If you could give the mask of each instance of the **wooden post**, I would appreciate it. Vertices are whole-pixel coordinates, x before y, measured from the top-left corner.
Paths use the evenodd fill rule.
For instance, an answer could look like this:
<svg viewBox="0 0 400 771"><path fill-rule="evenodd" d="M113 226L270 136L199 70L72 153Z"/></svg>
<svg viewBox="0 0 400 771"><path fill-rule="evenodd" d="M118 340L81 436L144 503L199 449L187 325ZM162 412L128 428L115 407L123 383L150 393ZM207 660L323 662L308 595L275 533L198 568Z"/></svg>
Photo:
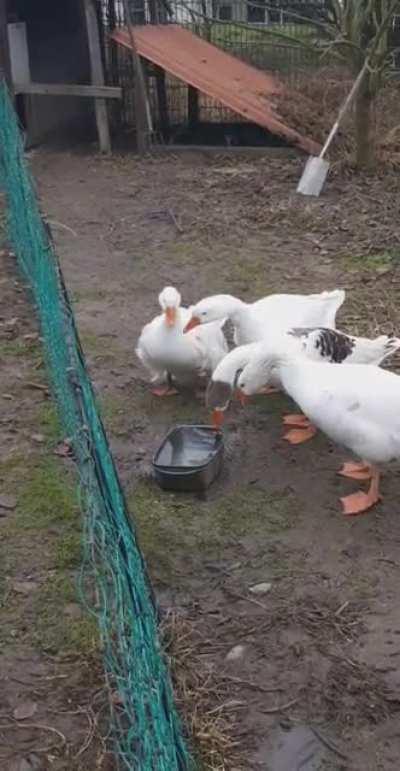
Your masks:
<svg viewBox="0 0 400 771"><path fill-rule="evenodd" d="M12 90L12 86L11 67L7 23L8 25L7 10L7 0L0 0L0 70L2 75L5 79L9 89Z"/></svg>
<svg viewBox="0 0 400 771"><path fill-rule="evenodd" d="M157 97L159 112L160 127L162 136L164 141L168 142L171 134L169 117L167 93L165 79L165 71L159 67L155 67L155 72Z"/></svg>
<svg viewBox="0 0 400 771"><path fill-rule="evenodd" d="M86 20L91 71L92 84L98 86L104 86L104 75L100 44L99 30L96 10L93 4L92 0L83 0ZM109 124L107 106L105 99L95 98L95 107L96 119L100 148L100 152L111 154L111 145Z"/></svg>
<svg viewBox="0 0 400 771"><path fill-rule="evenodd" d="M197 89L189 85L188 90L188 124L191 129L195 128L198 123L199 119L199 94Z"/></svg>
<svg viewBox="0 0 400 771"><path fill-rule="evenodd" d="M155 65L153 69L155 75L157 96L161 134L164 141L168 142L170 137L170 126L168 108L168 102L165 75L165 71L160 67ZM166 12L165 7L155 0L149 0L150 19L152 24L166 23Z"/></svg>
<svg viewBox="0 0 400 771"><path fill-rule="evenodd" d="M150 108L147 96L145 80L141 60L136 48L133 31L133 23L128 2L128 0L122 0L123 4L125 20L126 20L131 47L131 52L133 63L135 78L134 95L135 109L136 127L137 149L140 155L144 155L148 149L152 132Z"/></svg>

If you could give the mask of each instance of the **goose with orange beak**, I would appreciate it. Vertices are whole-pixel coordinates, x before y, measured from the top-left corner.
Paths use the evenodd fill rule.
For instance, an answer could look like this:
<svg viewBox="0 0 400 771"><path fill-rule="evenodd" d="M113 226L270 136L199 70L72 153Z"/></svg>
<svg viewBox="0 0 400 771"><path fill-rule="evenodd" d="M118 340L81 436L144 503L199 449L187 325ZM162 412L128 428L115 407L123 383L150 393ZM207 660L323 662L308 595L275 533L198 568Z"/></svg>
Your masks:
<svg viewBox="0 0 400 771"><path fill-rule="evenodd" d="M214 371L209 382L206 393L206 405L212 412L212 423L217 430L220 430L223 424L225 413L233 399L237 398L244 407L250 399L241 391L236 389L236 384L241 373L246 366L262 349L262 343L253 343L239 346L230 351L220 362ZM264 389L262 383L259 390L260 393L273 393L277 390L272 383Z"/></svg>
<svg viewBox="0 0 400 771"><path fill-rule="evenodd" d="M267 336L272 340L277 333L284 332L293 327L306 327L325 326L334 329L336 314L345 299L345 291L338 289L317 294L304 295L294 294L275 294L264 297L252 303L248 303L232 295L224 294L206 297L193 306L183 332L187 333L221 319L229 319L233 326L235 345L239 346L263 340Z"/></svg>
<svg viewBox="0 0 400 771"><path fill-rule="evenodd" d="M153 395L161 397L177 394L175 384L192 385L199 376L211 373L228 351L226 339L222 330L225 319L200 329L194 330L184 335L183 330L191 317L191 310L181 306L181 295L175 287L167 286L161 292L158 299L162 312L143 328L136 347L136 354L148 371L153 385L151 391Z"/></svg>

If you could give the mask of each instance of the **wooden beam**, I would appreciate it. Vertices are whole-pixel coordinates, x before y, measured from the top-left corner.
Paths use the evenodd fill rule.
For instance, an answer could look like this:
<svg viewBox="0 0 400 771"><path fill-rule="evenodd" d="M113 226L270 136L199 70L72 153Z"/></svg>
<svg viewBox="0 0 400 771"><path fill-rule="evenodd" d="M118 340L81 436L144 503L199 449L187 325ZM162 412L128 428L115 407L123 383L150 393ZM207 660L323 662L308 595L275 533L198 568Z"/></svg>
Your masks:
<svg viewBox="0 0 400 771"><path fill-rule="evenodd" d="M91 69L91 77L93 85L98 86L104 86L104 74L101 53L97 15L92 0L83 0L87 27L89 52ZM111 145L107 105L104 98L95 98L95 105L96 119L99 139L100 151L109 154L111 153Z"/></svg>
<svg viewBox="0 0 400 771"><path fill-rule="evenodd" d="M86 85L31 83L21 84L14 84L14 90L16 94L35 95L67 96L80 97L78 96L106 99L108 98L117 99L122 99L122 90L120 87L98 86Z"/></svg>

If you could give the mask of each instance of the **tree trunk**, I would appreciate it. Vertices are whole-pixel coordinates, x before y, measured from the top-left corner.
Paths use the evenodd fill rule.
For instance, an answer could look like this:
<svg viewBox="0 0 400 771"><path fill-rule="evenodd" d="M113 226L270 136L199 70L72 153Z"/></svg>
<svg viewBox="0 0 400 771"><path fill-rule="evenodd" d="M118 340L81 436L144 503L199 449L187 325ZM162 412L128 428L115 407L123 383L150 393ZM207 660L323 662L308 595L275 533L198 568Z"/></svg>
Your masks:
<svg viewBox="0 0 400 771"><path fill-rule="evenodd" d="M373 115L374 97L371 89L370 74L367 73L356 96L355 103L355 125L356 147L356 165L358 169L372 169L376 163L375 150L375 133Z"/></svg>

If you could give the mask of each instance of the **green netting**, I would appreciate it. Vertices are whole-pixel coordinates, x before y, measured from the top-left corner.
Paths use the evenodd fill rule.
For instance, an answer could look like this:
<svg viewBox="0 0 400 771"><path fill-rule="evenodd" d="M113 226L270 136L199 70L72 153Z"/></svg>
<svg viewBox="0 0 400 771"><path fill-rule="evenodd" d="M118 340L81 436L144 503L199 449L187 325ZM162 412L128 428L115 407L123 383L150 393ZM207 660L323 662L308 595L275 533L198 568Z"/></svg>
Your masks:
<svg viewBox="0 0 400 771"><path fill-rule="evenodd" d="M119 697L110 700L116 754L121 768L145 771L181 771L194 768L185 744L174 702L170 678L160 648L157 629L157 615L150 585L102 423L98 412L90 379L88 375L71 308L49 229L42 219L33 181L27 169L15 113L5 85L0 87L0 158L1 182L6 194L9 237L19 264L31 288L40 323L49 377L65 434L71 444L79 477L84 515L84 561L81 580L82 591L87 587L86 598L88 602L95 586L96 601L90 603L91 612L97 616L104 655L105 669L111 692Z"/></svg>

